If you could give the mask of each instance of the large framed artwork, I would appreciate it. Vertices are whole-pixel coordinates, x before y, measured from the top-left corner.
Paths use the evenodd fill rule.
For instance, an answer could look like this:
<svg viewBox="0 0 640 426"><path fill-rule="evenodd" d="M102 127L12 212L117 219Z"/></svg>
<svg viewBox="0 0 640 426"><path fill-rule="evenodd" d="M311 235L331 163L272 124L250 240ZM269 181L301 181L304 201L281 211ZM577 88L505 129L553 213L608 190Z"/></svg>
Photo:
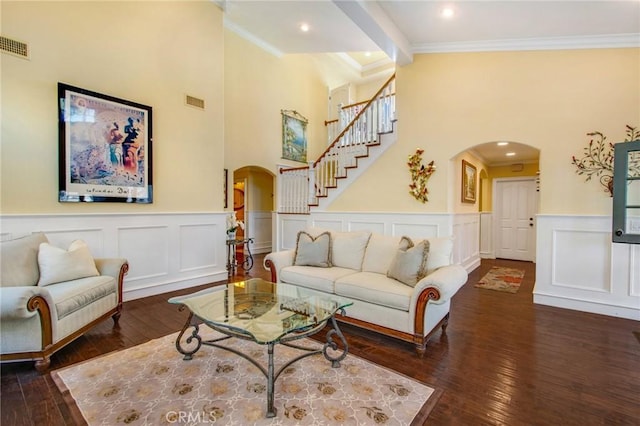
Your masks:
<svg viewBox="0 0 640 426"><path fill-rule="evenodd" d="M307 119L296 111L282 110L282 158L294 161L303 162L307 162L307 143L306 128L308 123Z"/></svg>
<svg viewBox="0 0 640 426"><path fill-rule="evenodd" d="M477 174L477 170L475 166L465 160L462 160L462 186L461 190L463 203L476 203Z"/></svg>
<svg viewBox="0 0 640 426"><path fill-rule="evenodd" d="M58 82L59 151L59 202L112 202L151 203L153 199L152 180L152 108L148 106L72 86Z"/></svg>

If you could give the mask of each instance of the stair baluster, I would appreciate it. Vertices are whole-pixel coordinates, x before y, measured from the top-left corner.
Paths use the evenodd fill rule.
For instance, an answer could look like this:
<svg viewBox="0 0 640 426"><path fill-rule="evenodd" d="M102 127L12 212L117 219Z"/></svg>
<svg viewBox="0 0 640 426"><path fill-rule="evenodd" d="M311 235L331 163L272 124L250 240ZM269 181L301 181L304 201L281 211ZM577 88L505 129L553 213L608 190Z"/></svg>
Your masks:
<svg viewBox="0 0 640 426"><path fill-rule="evenodd" d="M349 105L341 110L339 119L326 122L329 134L338 133L333 141L315 162L310 162L308 167L280 169L279 190L281 196L278 212L283 213L309 213L310 206L318 205L320 197L326 197L330 188L337 188L338 179L347 177L347 169L357 167L357 158L368 156L368 151L372 145L379 144L380 134L392 132L395 118L395 73L368 102ZM338 128L347 123L342 130Z"/></svg>

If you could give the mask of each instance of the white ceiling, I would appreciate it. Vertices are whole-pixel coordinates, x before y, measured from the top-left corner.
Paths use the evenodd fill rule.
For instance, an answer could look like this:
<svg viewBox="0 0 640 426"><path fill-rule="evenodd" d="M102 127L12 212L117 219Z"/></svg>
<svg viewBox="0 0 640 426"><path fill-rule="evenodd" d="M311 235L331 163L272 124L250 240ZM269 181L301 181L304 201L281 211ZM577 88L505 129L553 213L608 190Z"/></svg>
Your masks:
<svg viewBox="0 0 640 426"><path fill-rule="evenodd" d="M382 50L393 58L393 50L407 49L409 54L440 51L515 49L573 45L584 47L620 43L640 45L640 0L573 0L553 1L539 0L531 1L509 0L442 1L430 0L417 1L399 0L364 1L348 0L291 0L287 1L269 0L219 0L227 23L252 35L279 53L303 53L373 51ZM444 6L452 6L456 14L450 19L441 18L440 13ZM300 31L299 26L304 21L311 29L305 33Z"/></svg>
<svg viewBox="0 0 640 426"><path fill-rule="evenodd" d="M515 0L435 1L383 0L379 1L335 0L215 0L224 11L225 26L278 56L289 53L311 53L324 68L335 72L339 68L351 68L342 72L339 78L355 81L376 76L371 67L379 67L382 72L388 72L393 63L400 66L410 63L415 53L479 51L560 49L619 47L640 47L640 0L574 0L552 1L543 0L527 1ZM505 157L505 149L491 144L479 145L474 152L490 165L532 161L538 158L538 151L524 145L511 143L509 149L517 153L515 157ZM441 18L441 10L446 6L453 7L455 14L449 19ZM374 64L370 63L371 59L354 52L376 52ZM309 24L309 32L302 32L299 28L302 23Z"/></svg>

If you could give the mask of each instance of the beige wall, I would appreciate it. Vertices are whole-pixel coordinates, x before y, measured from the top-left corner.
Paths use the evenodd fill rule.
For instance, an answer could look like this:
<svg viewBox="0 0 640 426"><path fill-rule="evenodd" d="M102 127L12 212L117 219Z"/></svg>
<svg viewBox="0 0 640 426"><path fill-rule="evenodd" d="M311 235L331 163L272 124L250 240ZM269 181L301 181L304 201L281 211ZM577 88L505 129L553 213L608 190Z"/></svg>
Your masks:
<svg viewBox="0 0 640 426"><path fill-rule="evenodd" d="M583 177L577 176L571 163L571 155L580 155L588 140L586 133L595 130L602 131L611 142L624 140L625 124L640 126L640 49L584 49L586 50L432 54L415 55L413 63L397 70L398 142L331 206L331 211L447 211L454 206L460 193L451 184L460 171L457 162L450 165L449 160L473 146L491 141L506 140L527 144L540 149L541 191L540 213L611 214L611 200L596 182L585 183ZM418 203L405 190L409 180L406 158L417 148L424 148L425 163L434 159L438 170L430 180L430 201L426 204Z"/></svg>
<svg viewBox="0 0 640 426"><path fill-rule="evenodd" d="M210 188L221 188L224 152L223 129L223 48L222 11L211 2L78 2L21 2L2 1L2 35L29 43L32 59L26 60L1 54L2 110L1 213L66 213L188 211L192 212L222 210L222 197ZM57 82L63 82L86 89L151 106L153 110L153 172L154 202L150 205L126 206L120 203L78 204L57 202L58 180ZM205 99L206 110L202 111L184 104L185 94Z"/></svg>
<svg viewBox="0 0 640 426"><path fill-rule="evenodd" d="M355 102L361 102L370 100L377 92L386 82L390 77L391 73L382 77L370 80L366 82L355 86L355 95L356 97Z"/></svg>
<svg viewBox="0 0 640 426"><path fill-rule="evenodd" d="M225 163L230 171L245 166L259 166L276 173L276 165L282 163L296 168L305 164L281 159L282 131L281 110L295 110L310 121L307 128L308 150L308 160L315 160L326 147L326 130L324 124L327 114L327 88L309 55L286 55L279 58L268 53L229 30L225 30Z"/></svg>

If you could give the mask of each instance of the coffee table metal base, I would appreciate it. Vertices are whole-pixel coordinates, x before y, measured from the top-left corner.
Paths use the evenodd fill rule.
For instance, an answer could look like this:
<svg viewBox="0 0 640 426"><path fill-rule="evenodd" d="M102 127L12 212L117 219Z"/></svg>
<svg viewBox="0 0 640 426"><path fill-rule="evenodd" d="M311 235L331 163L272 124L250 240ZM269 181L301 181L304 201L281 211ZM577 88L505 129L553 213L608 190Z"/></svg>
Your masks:
<svg viewBox="0 0 640 426"><path fill-rule="evenodd" d="M267 408L266 417L271 418L277 416L277 411L274 405L274 385L281 373L294 363L304 358L322 353L327 360L331 362L332 368L340 368L340 362L348 355L348 344L338 326L334 316L323 322L311 328L285 336L277 341L266 344L268 356L267 368L245 353L234 348L218 343L234 337L248 340L252 340L248 335L237 333L232 330L206 324L211 328L226 335L216 339L204 340L199 336L201 321L191 313L176 340L176 347L179 352L184 355L184 360L191 360L194 354L204 345L215 347L232 352L246 359L258 368L267 380ZM281 344L306 352L292 359L275 371L274 360L274 348L275 344ZM325 327L329 322L332 328L327 332L325 344L320 349L304 347L290 342L298 340L316 333ZM194 329L185 340L186 346L182 345L182 340L190 326ZM334 337L341 341L342 347L339 347ZM195 341L196 343L193 349L187 348ZM344 310L340 310L340 314L344 314Z"/></svg>

